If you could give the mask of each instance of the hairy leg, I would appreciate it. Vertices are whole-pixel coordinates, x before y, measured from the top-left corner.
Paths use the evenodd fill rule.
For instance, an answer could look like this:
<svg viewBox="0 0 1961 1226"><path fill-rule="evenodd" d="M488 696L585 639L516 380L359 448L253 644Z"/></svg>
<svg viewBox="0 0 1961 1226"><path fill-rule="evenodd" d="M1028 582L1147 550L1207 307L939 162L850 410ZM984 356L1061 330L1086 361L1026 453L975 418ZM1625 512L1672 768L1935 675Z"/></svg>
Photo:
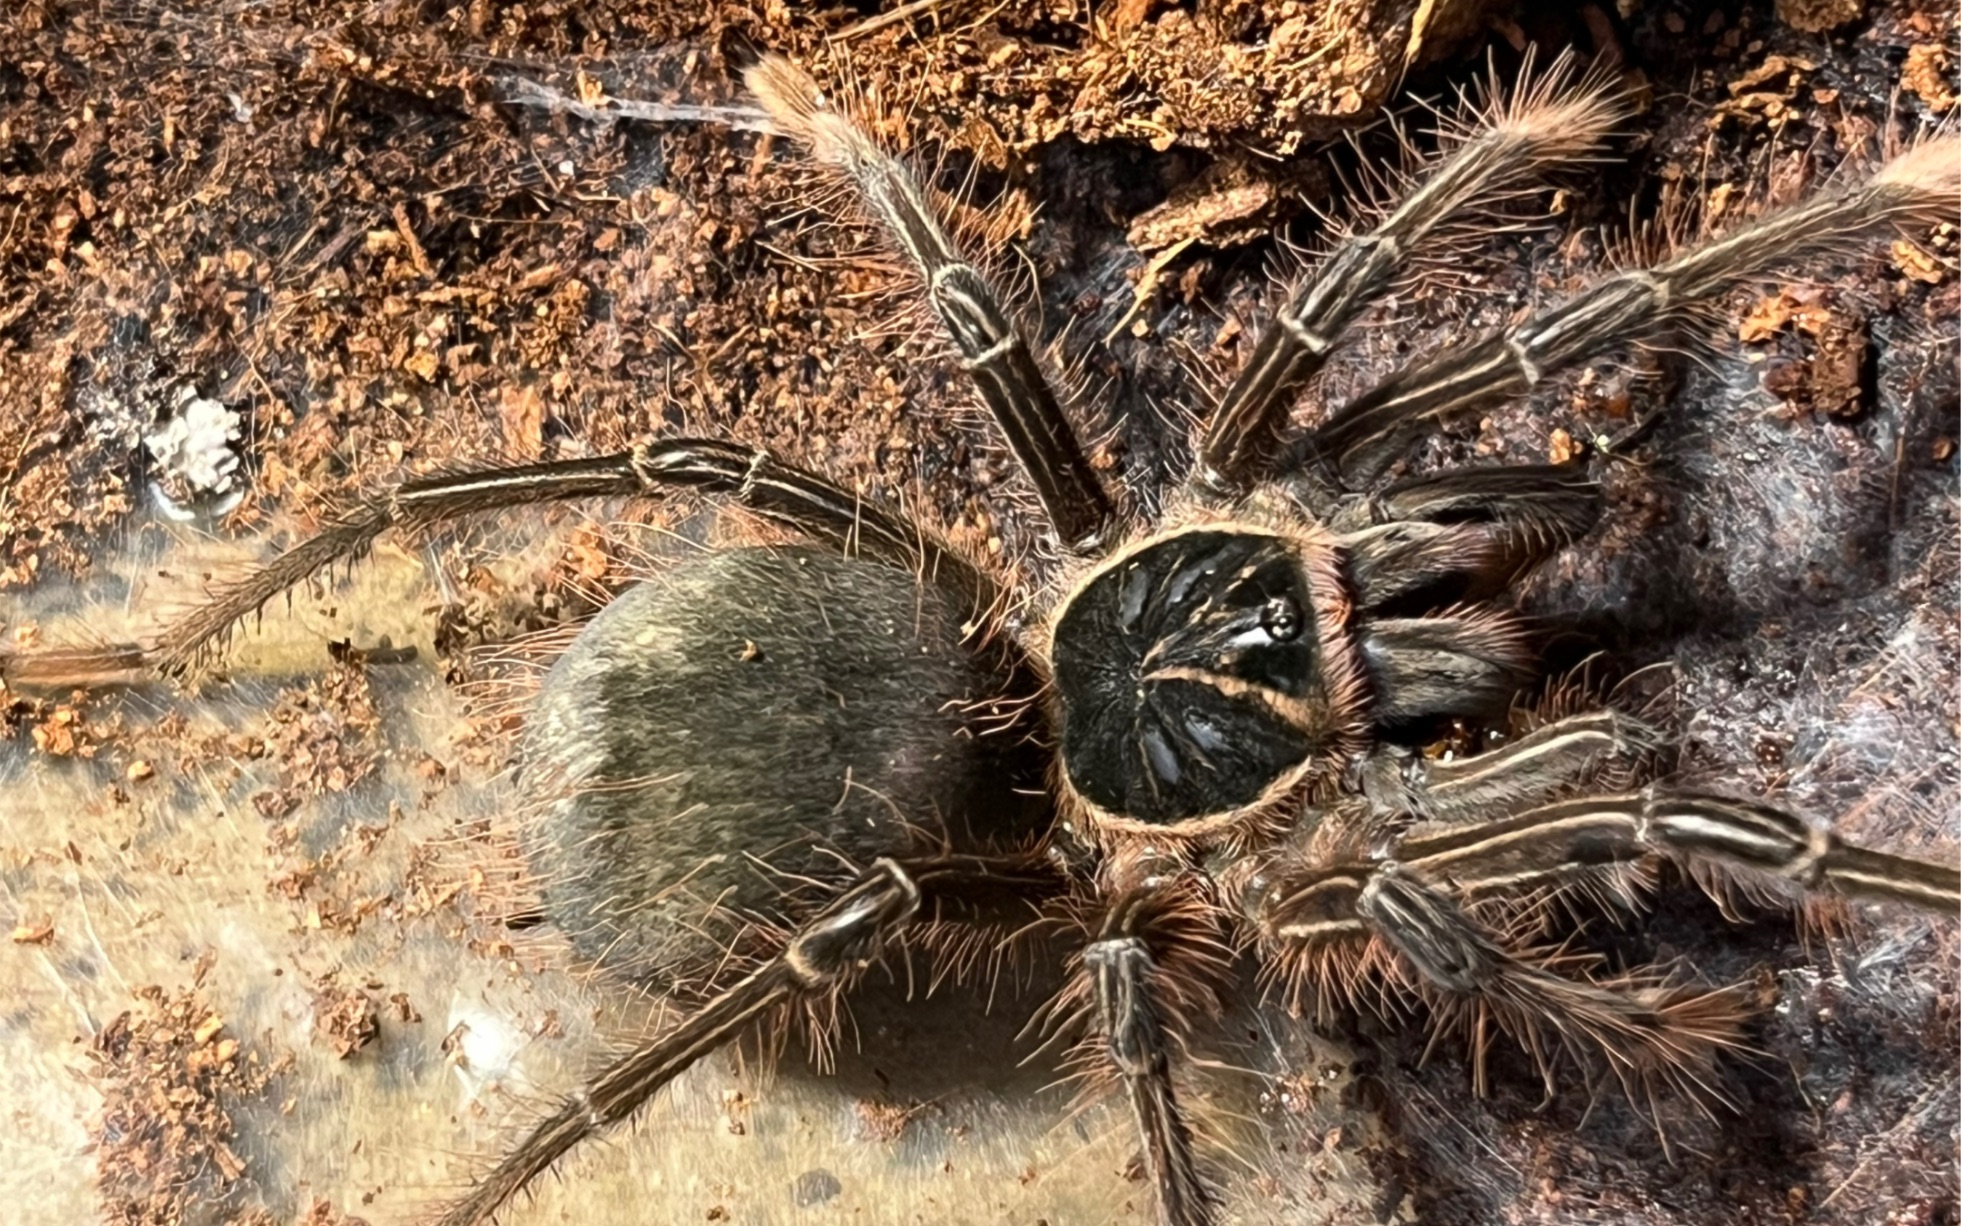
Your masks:
<svg viewBox="0 0 1961 1226"><path fill-rule="evenodd" d="M1193 481L1201 491L1220 496L1242 495L1273 456L1295 394L1320 370L1328 353L1358 316L1394 284L1417 244L1464 210L1511 195L1554 165L1587 156L1605 136L1619 113L1615 99L1600 82L1571 85L1570 63L1564 61L1540 79L1516 90L1509 101L1490 100L1476 126L1457 140L1455 148L1415 172L1413 186L1371 232L1344 238L1298 283L1257 342L1243 369L1224 393L1199 446Z"/></svg>
<svg viewBox="0 0 1961 1226"><path fill-rule="evenodd" d="M1931 225L1948 218L1956 192L1961 139L1945 134L1888 163L1874 178L1823 192L1652 267L1627 269L1462 349L1448 350L1398 373L1348 404L1288 450L1294 495L1310 507L1324 506L1375 479L1422 429L1532 389L1546 377L1627 345L1651 339L1701 305L1774 269L1815 256L1859 251L1876 239L1902 228Z"/></svg>
<svg viewBox="0 0 1961 1226"><path fill-rule="evenodd" d="M747 72L745 82L782 130L805 144L820 163L844 175L862 205L918 271L933 310L956 345L982 399L1035 490L1064 546L1090 551L1105 539L1114 512L1049 384L986 277L964 257L942 227L914 175L846 116L830 107L812 80L787 60L771 54Z"/></svg>
<svg viewBox="0 0 1961 1226"><path fill-rule="evenodd" d="M1061 884L1051 869L1036 861L957 856L908 866L881 859L794 933L778 956L712 1000L684 1022L624 1056L549 1115L462 1198L445 1208L436 1226L472 1226L484 1222L577 1145L632 1116L673 1079L702 1058L730 1043L773 1010L841 991L925 910L936 910L942 902L964 903L977 894L1006 893L1037 898L1055 893Z"/></svg>
<svg viewBox="0 0 1961 1226"><path fill-rule="evenodd" d="M1556 887L1616 866L1656 856L1746 875L1745 880L1805 890L1831 891L1855 898L1903 903L1937 913L1952 914L1961 906L1961 866L1865 848L1771 806L1659 785L1633 792L1576 798L1494 821L1404 839L1397 853L1409 867L1464 898Z"/></svg>
<svg viewBox="0 0 1961 1226"><path fill-rule="evenodd" d="M1608 758L1638 754L1656 747L1657 731L1636 717L1605 708L1556 720L1487 752L1446 760L1384 749L1372 755L1362 767L1362 788L1380 815L1458 822L1541 802L1579 785Z"/></svg>
<svg viewBox="0 0 1961 1226"><path fill-rule="evenodd" d="M1961 906L1961 865L1863 848L1770 806L1659 786L1628 793L1577 798L1500 819L1403 837L1378 857L1283 861L1265 867L1242 899L1242 908L1295 992L1313 991L1323 1002L1362 999L1365 979L1385 968L1449 1017L1495 1023L1527 1047L1548 1079L1560 1048L1593 1053L1637 1100L1666 1088L1705 1103L1722 1100L1710 1064L1718 1052L1740 1046L1737 1028L1746 1009L1738 989L1704 990L1641 974L1603 981L1574 977L1575 956L1525 946L1536 925L1514 921L1507 932L1490 929L1477 916L1516 920L1532 911L1505 904L1549 897L1564 889L1594 890L1631 866L1666 858L1739 875L1746 886L1759 883L1905 904L1948 916ZM1548 726L1541 748L1567 735L1562 723Z"/></svg>
<svg viewBox="0 0 1961 1226"><path fill-rule="evenodd" d="M489 469L413 480L362 503L330 525L213 595L211 600L165 628L153 643L51 650L11 656L0 651L0 681L17 686L50 687L132 680L152 671L172 672L183 668L269 600L334 563L362 554L383 533L397 527L430 525L475 512L553 501L656 493L664 489L695 489L726 496L737 504L845 550L939 573L966 566L938 548L906 521L809 472L781 463L765 450L716 440L675 439L646 442L626 452L592 458Z"/></svg>
<svg viewBox="0 0 1961 1226"><path fill-rule="evenodd" d="M1246 911L1284 976L1321 995L1322 1000L1363 998L1365 977L1380 969L1429 1004L1437 1023L1467 1022L1472 1029L1474 1083L1484 1093L1483 1035L1492 1024L1513 1037L1532 1055L1550 1094L1562 1055L1606 1068L1633 1101L1649 1105L1659 1093L1676 1093L1705 1107L1724 1100L1712 1066L1719 1052L1741 1047L1739 1027L1745 1012L1741 991L1671 985L1658 975L1626 975L1600 981L1580 975L1584 960L1555 950L1533 949L1480 923L1459 904L1452 889L1397 858L1318 866L1302 865L1274 872L1246 901Z"/></svg>
<svg viewBox="0 0 1961 1226"><path fill-rule="evenodd" d="M1080 972L1039 1014L1037 1025L1052 1034L1087 1034L1070 1060L1092 1085L1121 1086L1129 1105L1164 1226L1210 1226L1218 1206L1200 1172L1190 1130L1174 1089L1174 1048L1191 1028L1218 1015L1223 986L1230 980L1235 954L1220 926L1225 919L1209 880L1179 859L1146 855L1113 864L1116 879L1103 883L1100 915L1083 948Z"/></svg>
<svg viewBox="0 0 1961 1226"><path fill-rule="evenodd" d="M1108 1057L1122 1079L1143 1146L1147 1170L1156 1192L1163 1226L1200 1226L1213 1220L1210 1197L1199 1177L1189 1130L1177 1104L1170 1073L1170 1053L1158 1007L1151 988L1152 956L1143 938L1132 935L1101 938L1086 948L1083 962L1093 981L1098 1023L1105 1040Z"/></svg>

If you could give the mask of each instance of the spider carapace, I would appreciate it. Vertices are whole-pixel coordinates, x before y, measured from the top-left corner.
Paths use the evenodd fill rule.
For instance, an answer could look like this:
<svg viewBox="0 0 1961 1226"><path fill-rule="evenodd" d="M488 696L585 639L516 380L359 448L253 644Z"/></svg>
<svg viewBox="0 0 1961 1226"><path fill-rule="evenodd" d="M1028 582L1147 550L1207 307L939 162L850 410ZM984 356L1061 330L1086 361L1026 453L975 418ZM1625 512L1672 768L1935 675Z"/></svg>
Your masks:
<svg viewBox="0 0 1961 1226"><path fill-rule="evenodd" d="M1323 762L1359 721L1364 677L1348 627L1338 551L1326 537L1282 535L1238 523L1199 526L1150 541L1097 571L1058 609L1051 638L1060 757L1067 786L1104 828L1197 836L1230 828L1240 815L1295 787L1306 770Z"/></svg>
<svg viewBox="0 0 1961 1226"><path fill-rule="evenodd" d="M692 999L693 1010L563 1102L442 1216L449 1226L484 1221L581 1140L628 1118L687 1066L774 1014L827 1001L870 962L901 947L973 950L976 925L1074 932L1081 953L1048 1016L1082 1025L1088 1060L1128 1095L1161 1222L1197 1226L1219 1213L1173 1085L1178 1032L1199 1025L1248 949L1288 998L1350 1005L1381 991L1424 1002L1435 1024L1493 1023L1521 1042L1549 1080L1559 1060L1603 1071L1629 1094L1720 1098L1717 1057L1740 1044L1743 995L1653 971L1597 975L1540 938L1544 900L1576 896L1636 909L1657 864L1673 861L1714 890L1824 891L1948 912L1961 905L1961 868L1860 847L1776 807L1602 769L1657 756L1660 731L1613 704L1549 719L1480 753L1432 758L1407 750L1407 729L1500 719L1543 672L1536 644L1507 598L1521 575L1590 532L1604 510L1599 488L1579 466L1495 465L1382 478L1424 433L1666 329L1773 269L1854 256L1876 239L1941 221L1956 197L1957 140L1937 135L1881 167L1643 266L1626 267L1469 345L1435 352L1298 430L1291 409L1350 325L1409 273L1411 254L1442 227L1599 150L1618 113L1611 91L1554 71L1448 130L1399 193L1300 275L1200 430L1191 477L1153 523L1115 507L1027 342L985 274L947 233L922 185L784 58L764 57L747 81L772 118L901 254L1067 554L1029 580L944 545L929 529L757 448L711 439L654 439L615 455L412 480L360 507L139 648L21 655L2 662L12 683L55 682L119 666L177 668L270 597L394 527L547 500L700 490L796 531L810 544L716 550L676 564L614 602L564 652L532 708L518 773L537 815L524 841L548 916L596 963ZM778 880L761 878L734 851L777 847Z"/></svg>

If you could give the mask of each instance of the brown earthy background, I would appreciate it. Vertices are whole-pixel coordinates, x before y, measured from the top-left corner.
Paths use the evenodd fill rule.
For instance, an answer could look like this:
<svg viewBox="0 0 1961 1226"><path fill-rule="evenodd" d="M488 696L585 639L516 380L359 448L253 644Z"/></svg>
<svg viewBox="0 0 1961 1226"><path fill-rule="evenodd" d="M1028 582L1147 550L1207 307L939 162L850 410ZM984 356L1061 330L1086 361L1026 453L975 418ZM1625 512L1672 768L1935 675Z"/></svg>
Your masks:
<svg viewBox="0 0 1961 1226"><path fill-rule="evenodd" d="M1002 230L1044 332L1081 371L1098 464L1144 504L1178 471L1202 370L1231 369L1256 321L1276 229L1309 246L1389 140L1377 120L1521 63L1570 46L1613 63L1639 106L1612 158L1546 195L1554 226L1476 241L1355 336L1329 394L1576 284L1604 264L1600 227L1680 209L1719 225L1824 179L1844 158L1954 111L1955 20L1938 4L1524 4L1275 0L922 0L901 7L640 3L11 2L0 16L0 626L9 647L136 633L361 490L454 462L572 456L683 428L766 443L878 495L906 498L976 547L1029 555L1036 542L1011 472L847 235L808 211L796 176L734 110L733 72L754 48L783 50L859 92L888 137L943 165ZM468 716L469 647L566 621L701 525L678 507L610 508L642 526L600 533L608 508L557 508L400 540L241 635L226 680L100 696L0 695L0 1217L24 1223L403 1222L472 1172L533 1111L647 1022L647 1006L578 975L546 935L512 932L501 720ZM1438 441L1426 458L1586 459L1590 441L1671 404L1627 462L1602 462L1613 518L1536 585L1533 606L1630 666L1674 660L1689 769L1832 819L1861 839L1913 848L1961 837L1956 589L1956 247L1953 227L1844 273L1762 287L1684 355L1616 360ZM1356 1018L1326 1034L1253 1003L1198 1048L1193 1087L1233 1219L1257 1222L1952 1223L1958 1221L1955 926L1884 912L1805 945L1784 916L1735 924L1681 892L1650 923L1588 937L1620 958L1684 958L1699 976L1759 987L1758 1057L1729 1070L1739 1111L1712 1123L1671 1116L1672 1160L1633 1111L1576 1086L1544 1106L1524 1061L1501 1051L1491 1100L1471 1096L1459 1048L1424 1055L1419 1031ZM1124 1113L1104 1103L1076 1114L1016 1032L1033 996L945 996L913 1009L899 985L861 1009L836 1078L710 1059L626 1134L581 1153L512 1222L1149 1222ZM236 509L177 524L199 478L152 441L195 400L238 414ZM369 652L367 664L330 662L335 640Z"/></svg>

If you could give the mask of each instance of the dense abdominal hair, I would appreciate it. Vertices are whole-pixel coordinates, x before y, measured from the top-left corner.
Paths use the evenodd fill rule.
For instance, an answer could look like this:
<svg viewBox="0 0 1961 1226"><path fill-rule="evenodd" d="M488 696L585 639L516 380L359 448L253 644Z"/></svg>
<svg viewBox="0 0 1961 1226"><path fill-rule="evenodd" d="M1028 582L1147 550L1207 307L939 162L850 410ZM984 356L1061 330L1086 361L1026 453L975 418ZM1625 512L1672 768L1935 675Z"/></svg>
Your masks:
<svg viewBox="0 0 1961 1226"><path fill-rule="evenodd" d="M893 566L802 547L741 549L695 555L609 604L549 671L530 716L520 766L527 795L545 797L526 823L525 848L548 914L585 959L662 990L699 990L728 952L761 953L761 930L793 927L813 899L785 893L811 880L836 881L877 857L939 848L980 851L1032 842L1047 819L1040 760L1025 723L1002 727L1030 690L1013 656L1000 646L977 646L962 632L975 613L964 595Z"/></svg>

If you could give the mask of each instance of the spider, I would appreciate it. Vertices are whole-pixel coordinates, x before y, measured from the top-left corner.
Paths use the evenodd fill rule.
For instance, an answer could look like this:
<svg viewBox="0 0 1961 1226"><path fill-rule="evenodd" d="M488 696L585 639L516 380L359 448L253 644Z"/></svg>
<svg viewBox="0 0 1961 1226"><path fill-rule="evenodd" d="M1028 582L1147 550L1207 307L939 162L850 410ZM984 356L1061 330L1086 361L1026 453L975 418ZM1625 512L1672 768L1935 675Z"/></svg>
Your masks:
<svg viewBox="0 0 1961 1226"><path fill-rule="evenodd" d="M1715 894L1827 892L1950 913L1961 900L1961 867L1864 848L1778 808L1659 782L1603 788L1658 745L1657 729L1609 705L1560 716L1470 756L1431 759L1409 749L1415 729L1499 720L1543 671L1536 642L1506 597L1532 568L1586 536L1603 512L1599 489L1576 466L1478 466L1384 480L1424 432L1664 329L1775 266L1845 254L1879 235L1936 220L1953 200L1961 140L1933 138L1880 169L1646 267L1630 267L1475 342L1419 360L1299 432L1289 412L1349 327L1405 273L1413 250L1443 225L1596 151L1617 118L1610 90L1549 75L1447 142L1366 232L1345 236L1298 280L1201 429L1190 478L1162 516L1126 515L1113 503L1025 339L984 272L960 252L919 181L785 59L764 56L746 79L779 130L805 146L901 251L1068 557L1039 589L943 543L927 528L762 450L714 439L651 439L621 454L414 479L361 506L139 646L35 653L0 661L18 685L183 666L267 600L392 529L548 500L702 490L791 529L810 543L721 549L679 562L615 600L564 650L530 708L518 774L533 809L524 845L546 915L591 962L696 1006L553 1110L439 1219L448 1226L485 1221L576 1145L633 1115L687 1066L777 1015L823 1009L877 959L916 947L956 963L1033 930L1080 933L1069 984L1045 1015L1088 1030L1080 1056L1128 1097L1161 1222L1197 1226L1218 1217L1176 1090L1175 1060L1250 949L1277 995L1326 1010L1386 998L1420 1001L1438 1025L1507 1032L1547 1078L1571 1061L1634 1096L1720 1101L1716 1059L1741 1045L1742 996L1648 971L1611 975L1544 938L1557 905L1637 906L1661 863L1675 863Z"/></svg>

